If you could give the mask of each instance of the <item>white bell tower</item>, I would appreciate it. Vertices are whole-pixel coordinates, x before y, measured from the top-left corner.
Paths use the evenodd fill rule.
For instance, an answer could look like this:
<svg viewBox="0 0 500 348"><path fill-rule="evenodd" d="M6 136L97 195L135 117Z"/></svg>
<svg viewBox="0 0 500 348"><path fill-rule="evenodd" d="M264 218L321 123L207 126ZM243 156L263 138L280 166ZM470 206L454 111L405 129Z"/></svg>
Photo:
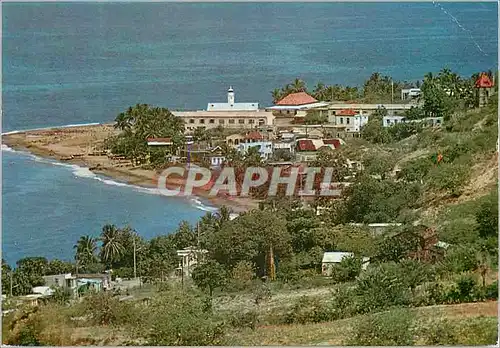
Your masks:
<svg viewBox="0 0 500 348"><path fill-rule="evenodd" d="M228 90L228 95L227 93L228 99L228 104L233 105L234 105L235 100L234 91L231 86L230 86Z"/></svg>

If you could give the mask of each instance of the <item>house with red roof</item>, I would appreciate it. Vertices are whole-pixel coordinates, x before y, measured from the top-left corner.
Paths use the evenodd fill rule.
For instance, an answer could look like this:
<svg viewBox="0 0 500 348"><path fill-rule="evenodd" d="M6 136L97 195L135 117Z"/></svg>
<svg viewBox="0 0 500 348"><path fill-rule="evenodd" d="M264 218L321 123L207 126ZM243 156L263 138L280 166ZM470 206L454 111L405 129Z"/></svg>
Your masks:
<svg viewBox="0 0 500 348"><path fill-rule="evenodd" d="M303 123L303 119L306 115L308 110L320 107L324 107L328 106L328 103L319 101L305 92L298 92L289 94L280 100L273 106L266 108L266 110L271 111L276 118L274 123L278 126L286 126L292 124L299 124Z"/></svg>
<svg viewBox="0 0 500 348"><path fill-rule="evenodd" d="M489 98L493 93L494 82L487 74L483 72L475 82L475 87L477 91L477 95L478 103L479 107L483 107L488 104Z"/></svg>
<svg viewBox="0 0 500 348"><path fill-rule="evenodd" d="M297 160L300 162L309 162L314 160L317 156L317 151L327 149L334 150L339 148L346 143L341 139L312 139L306 138L304 139L298 139L296 142L296 146Z"/></svg>

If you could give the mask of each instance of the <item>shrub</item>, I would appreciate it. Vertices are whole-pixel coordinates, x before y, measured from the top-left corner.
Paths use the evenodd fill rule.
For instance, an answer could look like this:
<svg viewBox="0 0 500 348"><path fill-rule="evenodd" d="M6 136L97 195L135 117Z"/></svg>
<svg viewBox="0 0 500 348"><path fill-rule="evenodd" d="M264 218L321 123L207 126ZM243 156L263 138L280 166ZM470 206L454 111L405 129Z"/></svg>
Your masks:
<svg viewBox="0 0 500 348"><path fill-rule="evenodd" d="M224 335L224 324L216 319L210 312L205 311L203 301L189 293L172 292L172 293L155 298L149 309L145 331L142 336L147 338L147 345L160 345L164 346L175 345L221 345Z"/></svg>
<svg viewBox="0 0 500 348"><path fill-rule="evenodd" d="M414 314L407 310L394 310L386 313L378 314L366 316L358 320L350 337L347 341L347 345L364 346L372 346L413 345L413 335L412 330L415 319Z"/></svg>
<svg viewBox="0 0 500 348"><path fill-rule="evenodd" d="M241 261L236 264L234 268L232 269L228 286L232 290L242 290L250 288L252 284L252 280L255 278L254 266L251 262L245 261Z"/></svg>
<svg viewBox="0 0 500 348"><path fill-rule="evenodd" d="M411 294L401 277L400 268L396 263L389 263L378 265L374 267L370 267L357 278L356 283L356 290L360 300L360 307L364 313L393 306L402 306L410 304Z"/></svg>
<svg viewBox="0 0 500 348"><path fill-rule="evenodd" d="M83 305L85 313L91 317L91 321L96 325L118 325L132 323L137 319L138 315L131 302L120 302L118 298L112 296L112 294L105 292L101 292L85 297Z"/></svg>
<svg viewBox="0 0 500 348"><path fill-rule="evenodd" d="M361 270L362 264L362 259L354 256L344 257L340 263L334 265L332 271L332 277L335 282L345 282L353 280L359 275Z"/></svg>
<svg viewBox="0 0 500 348"><path fill-rule="evenodd" d="M496 345L498 338L498 319L495 317L478 317L476 318L464 318L457 322L455 331L458 345Z"/></svg>
<svg viewBox="0 0 500 348"><path fill-rule="evenodd" d="M232 327L237 328L250 328L254 331L258 322L258 315L257 311L253 310L250 310L250 311L234 313L229 319L229 323Z"/></svg>
<svg viewBox="0 0 500 348"><path fill-rule="evenodd" d="M453 246L447 250L445 257L442 263L442 270L445 272L455 273L459 273L468 272L473 270L477 267L478 261L476 255L477 251L473 246L469 245L463 246Z"/></svg>
<svg viewBox="0 0 500 348"><path fill-rule="evenodd" d="M493 283L487 286L485 290L485 295L486 299L491 300L498 300L498 291L499 293L498 286L498 280Z"/></svg>
<svg viewBox="0 0 500 348"><path fill-rule="evenodd" d="M469 178L470 171L469 167L464 164L454 163L442 163L431 169L428 175L427 182L430 188L446 192L452 196L456 197L460 195L463 187Z"/></svg>
<svg viewBox="0 0 500 348"><path fill-rule="evenodd" d="M321 300L317 298L302 296L291 308L288 312L285 317L285 323L290 324L296 323L297 324L315 323L320 322L327 321L331 319L331 313L327 306Z"/></svg>
<svg viewBox="0 0 500 348"><path fill-rule="evenodd" d="M447 302L452 303L469 302L475 300L474 296L476 284L476 281L470 276L462 276L456 283L446 296Z"/></svg>
<svg viewBox="0 0 500 348"><path fill-rule="evenodd" d="M456 330L454 325L448 320L444 319L445 320L433 320L429 323L419 328L418 333L419 338L422 340L421 344L430 345L458 345L458 339L456 335Z"/></svg>

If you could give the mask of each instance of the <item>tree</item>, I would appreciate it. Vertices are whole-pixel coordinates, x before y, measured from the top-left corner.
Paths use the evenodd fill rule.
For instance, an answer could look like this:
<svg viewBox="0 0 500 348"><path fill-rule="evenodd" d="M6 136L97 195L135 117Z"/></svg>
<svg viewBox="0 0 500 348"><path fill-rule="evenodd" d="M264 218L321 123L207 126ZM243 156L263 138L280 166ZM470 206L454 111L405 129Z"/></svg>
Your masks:
<svg viewBox="0 0 500 348"><path fill-rule="evenodd" d="M311 125L315 125L328 123L328 117L325 115L321 115L317 112L308 112L306 115L306 117L304 119L305 124Z"/></svg>
<svg viewBox="0 0 500 348"><path fill-rule="evenodd" d="M78 267L84 268L88 265L98 262L96 255L97 249L97 239L94 238L88 235L81 237L74 246L74 249L76 249L75 259Z"/></svg>
<svg viewBox="0 0 500 348"><path fill-rule="evenodd" d="M70 273L74 272L75 266L74 264L56 259L49 261L47 266L46 275L53 275Z"/></svg>
<svg viewBox="0 0 500 348"><path fill-rule="evenodd" d="M274 212L270 211L255 210L241 215L236 219L232 220L224 224L220 230L216 231L210 236L207 244L211 257L217 261L228 269L233 268L239 261L249 261L255 264L259 276L266 275L270 275L273 262L291 254L290 237L286 229L286 224L283 218Z"/></svg>
<svg viewBox="0 0 500 348"><path fill-rule="evenodd" d="M387 110L384 108L378 108L370 117L368 121L361 129L361 137L371 142L376 143L388 143L392 140L388 131L387 128L383 127L383 117L387 115Z"/></svg>
<svg viewBox="0 0 500 348"><path fill-rule="evenodd" d="M197 266L193 269L192 274L192 278L196 286L202 289L208 289L211 298L213 294L213 290L224 285L227 280L227 275L225 269L217 261L213 260L208 260L208 261Z"/></svg>
<svg viewBox="0 0 500 348"><path fill-rule="evenodd" d="M118 261L122 256L124 252L124 245L123 247L120 231L115 225L110 225L108 224L103 227L100 239L102 243L100 254L100 259L104 262L109 266Z"/></svg>
<svg viewBox="0 0 500 348"><path fill-rule="evenodd" d="M477 230L479 234L482 238L493 237L498 236L498 193L496 188L486 199L480 206L476 214Z"/></svg>

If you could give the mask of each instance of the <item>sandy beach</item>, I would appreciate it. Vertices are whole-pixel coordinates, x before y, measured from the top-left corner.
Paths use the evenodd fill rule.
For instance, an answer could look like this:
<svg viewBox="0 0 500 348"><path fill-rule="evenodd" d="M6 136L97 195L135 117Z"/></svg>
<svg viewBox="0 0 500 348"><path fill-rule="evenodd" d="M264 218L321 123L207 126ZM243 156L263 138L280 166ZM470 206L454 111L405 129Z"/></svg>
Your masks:
<svg viewBox="0 0 500 348"><path fill-rule="evenodd" d="M24 131L2 135L2 143L15 150L23 150L44 158L48 158L62 162L89 168L92 172L133 185L143 187L156 187L158 175L157 171L134 167L130 161L111 157L101 151L104 140L108 137L117 133L112 124L100 124L96 125L77 126L61 128L43 129ZM218 207L225 205L229 207L235 212L242 212L258 207L258 202L248 198L209 197L208 191L199 189L194 192L198 197L208 201L212 205ZM166 184L172 187L179 182L175 180Z"/></svg>

